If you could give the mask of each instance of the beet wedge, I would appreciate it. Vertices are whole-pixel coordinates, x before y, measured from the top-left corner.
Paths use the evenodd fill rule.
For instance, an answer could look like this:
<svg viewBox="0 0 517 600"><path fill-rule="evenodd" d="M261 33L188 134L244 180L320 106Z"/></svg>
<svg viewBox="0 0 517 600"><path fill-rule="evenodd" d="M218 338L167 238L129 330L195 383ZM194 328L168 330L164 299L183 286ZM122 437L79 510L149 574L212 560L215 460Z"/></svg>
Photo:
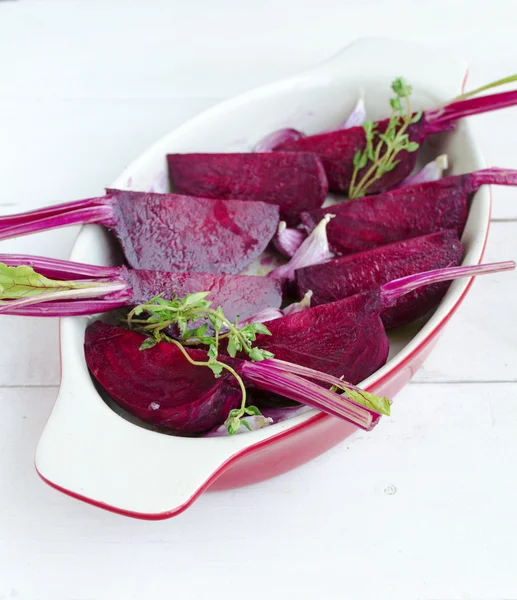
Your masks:
<svg viewBox="0 0 517 600"><path fill-rule="evenodd" d="M312 306L333 302L360 293L373 290L394 279L430 270L459 265L463 258L464 250L455 230L449 230L386 245L370 250L331 260L325 263L308 266L295 271L296 284L301 298L312 290L311 302ZM402 326L419 318L436 306L445 294L450 284L446 281L419 288L398 299L381 313L381 319L386 329Z"/></svg>
<svg viewBox="0 0 517 600"><path fill-rule="evenodd" d="M211 292L207 297L216 307L220 305L231 322L237 318L247 319L266 309L277 309L282 305L283 291L283 282L266 277L224 274L220 275L200 273L176 273L130 269L123 267L102 267L73 262L26 255L0 255L0 314L51 317L73 316L94 314L126 306L140 305L159 295L166 299L174 297L183 297L201 290Z"/></svg>
<svg viewBox="0 0 517 600"><path fill-rule="evenodd" d="M203 433L223 423L231 410L240 404L241 395L233 380L225 374L216 380L211 371L191 365L176 347L164 343L146 351L138 350L145 336L98 321L87 327L85 338L85 354L88 367L95 378L114 400L129 413L150 424L185 434ZM205 360L206 352L199 350L188 350L194 360Z"/></svg>
<svg viewBox="0 0 517 600"><path fill-rule="evenodd" d="M351 127L301 138L278 145L277 150L284 152L313 152L321 158L328 179L330 191L348 192L352 180L354 168L354 157L358 150L364 151L366 144L365 129L361 127ZM456 120L466 117L517 105L517 90L474 98L455 100L440 108L425 111L419 120L408 127L407 132L410 141L420 145L430 134L450 130ZM416 164L418 152L408 152L404 150L397 155L398 164L369 186L368 193L372 194L392 189L410 175ZM384 133L390 120L386 119L376 123L379 133ZM371 165L367 164L359 173L359 177L363 176Z"/></svg>
<svg viewBox="0 0 517 600"><path fill-rule="evenodd" d="M115 190L107 190L107 196L59 205L25 213L0 218L0 240L63 226L90 223L98 223L111 229L120 241L129 265L134 268L181 272L222 273L238 273L262 253L276 232L279 220L277 206L260 202L251 203L237 200L215 200L171 194L161 194Z"/></svg>
<svg viewBox="0 0 517 600"><path fill-rule="evenodd" d="M146 336L98 321L87 327L85 339L85 356L87 365L95 379L116 402L131 414L148 423L182 434L204 433L222 425L231 410L236 408L242 399L236 382L225 369L217 380L210 369L190 364L178 346L162 342L146 350L139 349ZM329 376L272 360L255 363L227 357L225 361L242 376L247 387L263 390L315 407L340 418L350 421L364 429L371 429L380 419L379 413L315 383L311 379L329 381ZM201 362L206 360L207 354L204 350L184 349L190 359ZM349 388L361 393L354 385ZM330 383L345 383L330 379Z"/></svg>
<svg viewBox="0 0 517 600"><path fill-rule="evenodd" d="M459 278L498 272L515 268L514 262L446 268L415 274L388 282L372 290L351 296L341 300L307 309L266 323L272 336L257 336L257 343L262 349L273 353L276 359L287 361L337 377L342 377L348 382L356 384L365 379L385 363L388 355L389 343L380 315L401 297L421 287Z"/></svg>
<svg viewBox="0 0 517 600"><path fill-rule="evenodd" d="M315 154L305 153L245 153L210 154L171 154L167 156L169 172L172 187L177 193L216 199L236 199L265 202L279 206L281 218L291 225L299 222L299 216L301 212L321 207L328 193L328 181L321 161Z"/></svg>
<svg viewBox="0 0 517 600"><path fill-rule="evenodd" d="M327 213L335 215L327 226L327 236L331 250L338 255L359 252L394 242L440 231L454 229L461 237L468 215L468 200L484 184L491 184L517 186L517 171L505 169L491 168L466 174L447 177L439 180L395 189L384 193L347 202L303 214L302 222L307 231L312 231Z"/></svg>

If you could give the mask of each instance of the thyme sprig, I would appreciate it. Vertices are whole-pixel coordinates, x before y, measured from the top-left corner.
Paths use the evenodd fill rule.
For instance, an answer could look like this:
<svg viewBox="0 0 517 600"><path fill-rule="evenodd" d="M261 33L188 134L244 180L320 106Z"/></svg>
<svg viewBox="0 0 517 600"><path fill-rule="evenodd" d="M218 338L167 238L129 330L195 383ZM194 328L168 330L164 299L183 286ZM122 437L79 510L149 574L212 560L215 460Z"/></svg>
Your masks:
<svg viewBox="0 0 517 600"><path fill-rule="evenodd" d="M159 295L147 302L133 308L124 320L129 328L148 335L140 347L140 351L151 348L162 340L176 345L192 365L209 367L217 379L225 369L237 380L241 392L241 407L231 410L225 422L229 435L237 433L242 425L251 429L243 417L262 414L256 406L246 406L246 388L240 375L229 365L218 360L220 340L227 339L227 353L234 358L239 351L244 353L254 362L273 357L272 353L253 345L258 334L272 335L263 323L248 323L240 325L237 320L231 322L224 314L220 306L215 309L211 307L212 303L206 299L210 292L198 292L185 297L166 300ZM207 361L194 361L184 347L194 345L208 345ZM172 337L171 330L177 332L178 336ZM207 332L210 324L214 332Z"/></svg>
<svg viewBox="0 0 517 600"><path fill-rule="evenodd" d="M399 164L400 160L396 158L401 151L414 152L419 149L419 143L410 140L407 131L410 125L419 121L422 115L422 110L413 114L410 99L412 88L401 78L397 78L393 82L391 87L396 97L389 99L392 111L387 127L384 132L378 132L378 126L371 121L366 121L363 126L365 132L366 144L364 150L358 149L355 154L353 161L354 169L349 189L349 198L359 198L365 195L373 183L392 170ZM359 173L368 166L365 173L359 179Z"/></svg>

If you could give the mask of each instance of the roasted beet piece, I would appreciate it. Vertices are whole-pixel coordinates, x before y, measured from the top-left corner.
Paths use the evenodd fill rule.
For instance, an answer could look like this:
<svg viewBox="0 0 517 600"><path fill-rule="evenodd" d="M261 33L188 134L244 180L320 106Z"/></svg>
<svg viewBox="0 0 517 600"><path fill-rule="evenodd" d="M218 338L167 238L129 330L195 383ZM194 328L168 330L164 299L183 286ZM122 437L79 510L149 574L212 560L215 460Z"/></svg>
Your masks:
<svg viewBox="0 0 517 600"><path fill-rule="evenodd" d="M291 225L299 222L300 212L318 208L323 204L328 190L328 183L321 160L314 154L306 153L248 153L206 154L192 153L194 154L169 154L167 158L171 183L175 191L181 194L221 199L238 199L265 202L279 206L281 218Z"/></svg>
<svg viewBox="0 0 517 600"><path fill-rule="evenodd" d="M394 279L430 270L460 265L463 255L463 248L455 230L449 230L386 245L370 250L331 260L325 263L309 266L295 271L296 282L301 298L310 290L312 292L311 306L332 302L363 292L373 290ZM449 282L441 282L417 289L400 298L382 312L381 316L384 326L388 329L406 324L425 314L437 305L445 294L450 284Z"/></svg>
<svg viewBox="0 0 517 600"><path fill-rule="evenodd" d="M9 288L0 284L0 313L48 317L93 314L121 307L142 304L159 295L167 300L201 291L211 292L207 298L215 307L221 306L227 317L232 321L236 318L247 319L266 309L279 308L282 303L283 285L281 281L266 277L222 274L218 275L199 273L176 273L130 269L123 267L102 267L73 262L26 255L0 255L0 264L15 267L29 266L35 270L35 274L49 279L36 295L33 290L29 300L18 293L14 296L10 295ZM21 273L20 284L24 283L25 276ZM3 273L0 266L0 278Z"/></svg>
<svg viewBox="0 0 517 600"><path fill-rule="evenodd" d="M327 213L335 215L327 226L327 235L331 250L339 255L362 251L393 242L445 230L454 229L460 237L465 225L468 213L468 201L472 194L485 184L517 185L517 171L493 168L471 173L448 177L435 181L399 188L380 194L343 203L303 214L302 221L307 231L312 231Z"/></svg>
<svg viewBox="0 0 517 600"><path fill-rule="evenodd" d="M171 194L161 194L112 190L107 190L107 196L42 209L32 212L0 218L0 240L72 224L99 223L113 230L120 241L128 263L134 268L181 272L224 273L238 273L261 254L275 234L279 222L277 206L260 202L251 203L237 200L215 200Z"/></svg>

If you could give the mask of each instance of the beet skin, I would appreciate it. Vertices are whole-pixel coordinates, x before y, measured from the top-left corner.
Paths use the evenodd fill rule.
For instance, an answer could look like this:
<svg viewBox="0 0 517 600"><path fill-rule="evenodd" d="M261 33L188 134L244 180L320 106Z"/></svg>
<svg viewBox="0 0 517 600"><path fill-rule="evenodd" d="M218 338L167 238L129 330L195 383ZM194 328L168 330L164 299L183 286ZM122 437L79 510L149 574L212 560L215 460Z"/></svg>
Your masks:
<svg viewBox="0 0 517 600"><path fill-rule="evenodd" d="M300 212L319 208L323 204L328 190L327 178L321 161L315 154L305 153L267 153L190 154L169 154L167 158L172 187L177 193L209 198L257 201L278 205L280 209L280 217L290 225L298 223Z"/></svg>
<svg viewBox="0 0 517 600"><path fill-rule="evenodd" d="M409 275L445 267L459 265L463 257L463 247L454 229L385 245L365 252L352 254L323 263L299 269L295 273L298 290L301 297L310 290L314 293L311 298L312 306L336 301L363 292L376 289L387 282ZM445 294L450 284L449 282L441 282L416 289L400 298L382 312L381 316L384 326L388 329L404 325L422 316L437 305Z"/></svg>

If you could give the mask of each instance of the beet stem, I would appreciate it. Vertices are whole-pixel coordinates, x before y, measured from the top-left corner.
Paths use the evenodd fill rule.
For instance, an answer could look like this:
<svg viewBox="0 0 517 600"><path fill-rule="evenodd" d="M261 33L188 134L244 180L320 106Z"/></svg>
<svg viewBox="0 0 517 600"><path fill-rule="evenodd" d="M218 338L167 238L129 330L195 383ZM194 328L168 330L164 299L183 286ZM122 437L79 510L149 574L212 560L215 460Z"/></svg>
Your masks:
<svg viewBox="0 0 517 600"><path fill-rule="evenodd" d="M86 305L90 305L90 315L101 305L96 303L109 301L116 302L116 308L131 303L132 297L132 289L122 276L120 269L91 266L73 262L27 255L0 255L0 274L3 278L4 287L0 286L0 313L33 316L43 313L47 316L71 316L75 314L84 314ZM75 300L88 299L82 306L71 306ZM26 267L30 272L17 273L16 268Z"/></svg>
<svg viewBox="0 0 517 600"><path fill-rule="evenodd" d="M65 260L55 259L31 255L15 254L0 254L0 262L8 266L22 266L27 265L38 271L41 275L51 278L71 278L75 279L84 278L115 278L120 276L120 267L109 267L93 265Z"/></svg>
<svg viewBox="0 0 517 600"><path fill-rule="evenodd" d="M42 302L36 305L25 306L17 309L10 306L2 307L1 314L5 315L35 317L47 317L52 318L59 317L88 316L113 310L127 306L129 298L127 299L105 300L90 299L86 300L56 301Z"/></svg>
<svg viewBox="0 0 517 600"><path fill-rule="evenodd" d="M291 373L326 383L343 390L349 389L358 392L362 395L366 395L365 391L361 388L327 373L303 366L278 359L272 358L264 360L261 364L270 368L282 371L287 371ZM370 409L378 414L390 414L390 408L391 402L386 398L377 398L377 407L370 401Z"/></svg>
<svg viewBox="0 0 517 600"><path fill-rule="evenodd" d="M90 200L86 206L78 209L74 207L70 210L70 205L65 210L61 209L55 213L45 217L41 218L41 211L33 211L18 215L14 225L8 225L0 228L0 240L8 239L51 229L63 226L92 223L98 223L108 226L112 225L114 215L112 206L104 203L99 204ZM69 203L73 205L76 203Z"/></svg>
<svg viewBox="0 0 517 600"><path fill-rule="evenodd" d="M472 98L465 100L454 101L446 106L431 110L425 112L425 120L439 131L446 127L452 122L462 118L479 114L490 111L497 110L513 106L517 104L517 90L496 94L488 95L477 98Z"/></svg>
<svg viewBox="0 0 517 600"><path fill-rule="evenodd" d="M313 407L332 415L349 421L365 430L370 430L379 420L379 415L354 402L323 387L294 374L273 369L264 364L264 361L256 363L244 361L239 370L245 377L261 388Z"/></svg>
<svg viewBox="0 0 517 600"><path fill-rule="evenodd" d="M0 305L0 313L4 313L11 308L22 309L27 306L49 302L55 300L72 300L86 298L98 299L109 295L123 293L115 298L118 300L128 299L127 291L129 287L127 283L123 282L118 283L112 282L101 283L95 282L99 285L77 289L71 289L67 290L59 289L57 291L15 300L10 300ZM80 281L86 285L88 281Z"/></svg>
<svg viewBox="0 0 517 600"><path fill-rule="evenodd" d="M487 184L500 185L506 185L513 186L517 185L517 170L498 168L490 168L487 169L476 171L470 174L473 190L473 192L483 185Z"/></svg>
<svg viewBox="0 0 517 600"><path fill-rule="evenodd" d="M50 217L84 208L93 206L97 204L100 198L89 198L50 206L48 207L40 208L33 211L14 214L0 217L0 228L8 227L25 223L29 214L33 220Z"/></svg>
<svg viewBox="0 0 517 600"><path fill-rule="evenodd" d="M400 278L387 283L381 286L381 296L385 306L389 306L396 300L402 296L422 286L440 282L453 280L459 278L501 272L515 269L516 264L512 261L492 263L485 264L454 267L433 270Z"/></svg>

